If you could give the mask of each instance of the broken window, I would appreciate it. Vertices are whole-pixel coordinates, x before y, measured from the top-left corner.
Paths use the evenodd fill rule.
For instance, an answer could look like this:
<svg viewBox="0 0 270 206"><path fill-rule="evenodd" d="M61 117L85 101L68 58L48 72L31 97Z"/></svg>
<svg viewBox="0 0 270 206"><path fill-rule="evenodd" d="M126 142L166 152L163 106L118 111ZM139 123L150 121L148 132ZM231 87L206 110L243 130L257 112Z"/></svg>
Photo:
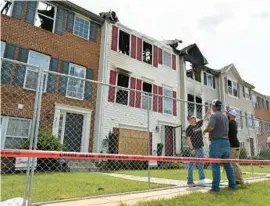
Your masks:
<svg viewBox="0 0 270 206"><path fill-rule="evenodd" d="M89 39L90 27L90 22L87 20L81 17L77 16L75 17L74 26L74 32L72 32L76 35L85 39Z"/></svg>
<svg viewBox="0 0 270 206"><path fill-rule="evenodd" d="M188 114L189 116L193 116L193 115L200 119L202 119L202 98L189 94L188 95Z"/></svg>
<svg viewBox="0 0 270 206"><path fill-rule="evenodd" d="M129 55L130 53L130 34L129 34L125 32L120 30L119 35L119 52L123 54Z"/></svg>
<svg viewBox="0 0 270 206"><path fill-rule="evenodd" d="M53 32L54 28L55 15L56 9L55 7L50 4L49 4L46 2L39 2L38 4L37 13L35 21L35 26L36 26L48 31Z"/></svg>
<svg viewBox="0 0 270 206"><path fill-rule="evenodd" d="M201 82L201 70L200 69L196 69L194 74L195 78L196 81Z"/></svg>
<svg viewBox="0 0 270 206"><path fill-rule="evenodd" d="M11 16L12 6L12 0L5 0L6 3L0 6L2 7L1 10L1 14L5 14L6 15Z"/></svg>
<svg viewBox="0 0 270 206"><path fill-rule="evenodd" d="M152 45L145 42L143 42L143 61L149 64L152 64Z"/></svg>
<svg viewBox="0 0 270 206"><path fill-rule="evenodd" d="M152 107L152 85L148 83L144 82L143 83L143 88L142 103L142 107L143 109L147 109L147 107L150 111Z"/></svg>
<svg viewBox="0 0 270 206"><path fill-rule="evenodd" d="M117 103L125 105L129 104L128 103L128 90L120 89L122 88L117 88L116 99L116 103ZM129 76L128 76L124 74L118 74L117 86L127 88L129 87Z"/></svg>
<svg viewBox="0 0 270 206"><path fill-rule="evenodd" d="M202 99L200 97L196 97L196 114L197 118L202 119Z"/></svg>

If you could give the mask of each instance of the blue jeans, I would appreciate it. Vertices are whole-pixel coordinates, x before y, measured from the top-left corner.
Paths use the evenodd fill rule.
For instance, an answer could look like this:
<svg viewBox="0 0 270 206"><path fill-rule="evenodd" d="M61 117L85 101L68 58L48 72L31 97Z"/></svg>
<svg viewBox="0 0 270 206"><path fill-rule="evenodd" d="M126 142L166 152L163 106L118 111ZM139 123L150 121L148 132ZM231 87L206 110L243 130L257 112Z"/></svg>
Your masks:
<svg viewBox="0 0 270 206"><path fill-rule="evenodd" d="M230 157L230 145L229 140L225 139L217 139L212 141L210 145L209 152L210 158L214 158L229 159ZM219 185L220 187L220 163L213 163L212 166L212 173L213 177L212 188L213 190L218 191L220 190ZM229 183L229 187L234 188L236 188L236 182L233 168L231 164L232 163L225 163L224 166Z"/></svg>
<svg viewBox="0 0 270 206"><path fill-rule="evenodd" d="M193 174L194 166L197 164L193 162L190 162L188 166L188 181L189 183L193 183ZM199 179L201 180L205 179L203 164L204 163L197 163L199 174ZM199 149L195 149L195 155L192 155L192 157L202 158L204 157L204 153L203 148L197 148Z"/></svg>

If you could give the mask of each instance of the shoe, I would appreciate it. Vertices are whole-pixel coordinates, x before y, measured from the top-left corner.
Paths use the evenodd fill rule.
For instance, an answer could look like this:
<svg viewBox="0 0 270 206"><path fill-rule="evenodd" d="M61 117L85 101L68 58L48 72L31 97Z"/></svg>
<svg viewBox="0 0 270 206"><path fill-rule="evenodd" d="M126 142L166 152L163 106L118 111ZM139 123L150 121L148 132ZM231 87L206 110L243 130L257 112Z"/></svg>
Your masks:
<svg viewBox="0 0 270 206"><path fill-rule="evenodd" d="M187 182L187 185L192 186L196 185L193 183L195 182Z"/></svg>
<svg viewBox="0 0 270 206"><path fill-rule="evenodd" d="M209 192L214 193L221 191L219 189L215 189L211 188L213 189L209 190Z"/></svg>
<svg viewBox="0 0 270 206"><path fill-rule="evenodd" d="M209 179L201 179L203 180L199 180L197 183L197 185L203 185L210 184L213 182Z"/></svg>

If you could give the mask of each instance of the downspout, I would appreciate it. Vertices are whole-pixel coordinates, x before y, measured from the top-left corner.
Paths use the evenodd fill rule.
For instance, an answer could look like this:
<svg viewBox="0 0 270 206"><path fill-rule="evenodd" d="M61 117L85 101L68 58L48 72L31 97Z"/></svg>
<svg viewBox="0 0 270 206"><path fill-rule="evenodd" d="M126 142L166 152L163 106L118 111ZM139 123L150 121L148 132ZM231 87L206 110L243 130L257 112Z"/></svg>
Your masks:
<svg viewBox="0 0 270 206"><path fill-rule="evenodd" d="M103 123L104 103L106 95L105 96L104 91L106 91L104 87L106 86L102 84L102 83L106 83L107 76L108 62L108 23L106 19L105 20L103 25L101 43L99 67L99 71L98 80L101 84L98 85L98 89L96 106L96 110L95 129L94 148L94 152L100 152L101 148L102 136L101 137L103 127Z"/></svg>

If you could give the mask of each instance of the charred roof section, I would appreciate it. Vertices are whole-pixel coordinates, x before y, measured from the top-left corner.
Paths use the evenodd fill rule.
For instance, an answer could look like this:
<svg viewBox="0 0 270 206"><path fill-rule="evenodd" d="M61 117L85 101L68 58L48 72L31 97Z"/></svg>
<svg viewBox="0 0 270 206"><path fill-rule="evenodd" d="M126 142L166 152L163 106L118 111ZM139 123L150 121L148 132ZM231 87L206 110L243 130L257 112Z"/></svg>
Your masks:
<svg viewBox="0 0 270 206"><path fill-rule="evenodd" d="M113 23L119 22L119 20L116 14L116 12L112 11L108 11L110 12L103 12L99 13L100 17L103 17L101 18L106 19L112 22Z"/></svg>
<svg viewBox="0 0 270 206"><path fill-rule="evenodd" d="M191 64L197 66L195 67L200 67L204 66L209 63L208 62L206 58L205 58L196 44L192 44L184 48L180 51L180 55L182 55L186 61L190 62Z"/></svg>

